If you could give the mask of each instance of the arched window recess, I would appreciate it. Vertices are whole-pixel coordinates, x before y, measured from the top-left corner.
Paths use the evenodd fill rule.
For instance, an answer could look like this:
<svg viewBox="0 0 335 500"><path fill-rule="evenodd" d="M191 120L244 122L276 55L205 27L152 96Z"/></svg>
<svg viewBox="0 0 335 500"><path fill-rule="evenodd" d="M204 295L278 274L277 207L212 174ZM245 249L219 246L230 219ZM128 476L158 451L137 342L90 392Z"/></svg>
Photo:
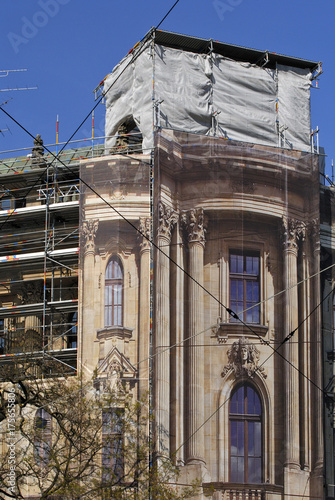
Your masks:
<svg viewBox="0 0 335 500"><path fill-rule="evenodd" d="M109 260L105 272L105 294L104 317L104 328L97 331L98 338L107 338L114 335L130 338L133 330L124 326L124 271L121 259L117 256L112 256Z"/></svg>
<svg viewBox="0 0 335 500"><path fill-rule="evenodd" d="M229 480L233 483L238 483L261 484L264 480L264 447L263 424L263 412L261 400L258 392L253 385L248 383L238 386L232 391L229 408Z"/></svg>

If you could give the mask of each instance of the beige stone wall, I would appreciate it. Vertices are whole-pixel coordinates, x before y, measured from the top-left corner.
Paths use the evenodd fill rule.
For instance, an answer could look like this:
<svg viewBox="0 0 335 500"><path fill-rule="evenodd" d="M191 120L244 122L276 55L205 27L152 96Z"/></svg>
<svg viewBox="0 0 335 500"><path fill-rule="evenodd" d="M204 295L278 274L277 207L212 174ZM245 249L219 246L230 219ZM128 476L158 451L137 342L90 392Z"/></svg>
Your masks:
<svg viewBox="0 0 335 500"><path fill-rule="evenodd" d="M322 435L320 431L322 408L320 396L312 384L320 385L317 368L321 362L321 351L309 348L311 338L320 340L320 318L316 315L308 317L319 299L316 292L317 282L309 280L309 276L318 271L318 182L317 166L312 156L298 152L230 143L221 140L164 131L156 139L155 190L153 200L149 195L149 170L139 170L142 181L136 182L131 158L117 157L82 164L87 176L99 186L99 193L136 227L143 227L143 220L150 218L150 200L154 208L154 237L158 248L152 254L134 228L93 194L87 192L82 203L83 211L82 222L98 220L94 236L82 241L82 282L81 333L80 356L83 370L90 374L99 365L99 377L107 377L112 363L121 363L123 377L135 394L143 394L148 383L148 361L138 364L149 356L150 334L153 333L153 392L159 439L158 452L164 455L170 453L181 467L181 482L200 478L217 491L212 498L233 498L243 488L243 484L231 484L229 472L229 402L232 390L246 381L257 390L262 402L262 424L263 484L258 493L249 484L250 498L260 498L264 490L269 500L302 494L319 496L322 487ZM229 257L230 250L258 252L260 265L260 323L249 326L230 322ZM104 331L104 276L107 263L112 255L119 256L124 272L124 329ZM229 351L245 337L256 354L249 372L231 363ZM153 294L154 306L153 327L150 331L150 256L153 256ZM280 343L300 324L298 331L274 354ZM107 171L111 177L111 183L98 184Z"/></svg>

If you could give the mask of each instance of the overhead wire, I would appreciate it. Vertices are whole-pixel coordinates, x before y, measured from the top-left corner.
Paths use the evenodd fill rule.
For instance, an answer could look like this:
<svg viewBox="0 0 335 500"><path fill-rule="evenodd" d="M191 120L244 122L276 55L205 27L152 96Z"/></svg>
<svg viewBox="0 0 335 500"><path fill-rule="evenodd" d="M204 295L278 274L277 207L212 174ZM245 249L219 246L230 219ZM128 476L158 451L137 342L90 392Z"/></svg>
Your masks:
<svg viewBox="0 0 335 500"><path fill-rule="evenodd" d="M99 193L83 179L78 175L78 179L104 203L110 207L118 216L128 224L154 247L164 256L207 294L216 301L219 305L225 309L230 316L239 322L262 342L267 345L292 367L299 372L302 376L306 378L306 375L301 372L299 368L289 361L285 356L272 346L270 342L262 338L257 332L252 329L251 325L242 320L237 314L224 304L204 286L191 276L188 271L181 266L173 259L168 255L153 241L148 236L141 232L141 230L112 205ZM3 110L8 116L11 119L21 128L27 133L32 136L28 130L18 122L10 114ZM284 340L285 343L294 333L290 332ZM65 168L71 171L70 167L69 167L60 160L59 160ZM55 157L53 153L47 149L50 154ZM141 159L137 159L135 160L141 163ZM322 393L323 389L319 388ZM49 257L50 260L54 261L54 260ZM164 350L159 351L164 353ZM312 380L307 379L312 383Z"/></svg>
<svg viewBox="0 0 335 500"><path fill-rule="evenodd" d="M162 250L135 226L121 214L98 193L94 190L85 182L83 183L96 194L103 201L111 208L123 219L127 222L139 233L164 255L183 272L215 300L235 319L239 321L246 327L254 334L260 338L262 344L266 343L269 347L269 342L260 337L256 332L252 330L249 325L245 323L229 308L223 304L212 294L203 286L199 283L171 258L165 254ZM290 332L276 349L271 354L267 359L267 360L277 352L280 347L292 337L297 329L293 330L295 331ZM74 133L67 142L57 156L54 156L54 161L76 133L91 114L91 111L79 126ZM157 29L171 11L180 0L177 0L173 6L167 14L159 24L156 29ZM290 363L292 367L296 369L300 372L298 368L291 364L286 358L282 356L284 360ZM6 111L1 108L0 109L18 124ZM317 307L334 291L332 290L328 294ZM115 82L115 80L109 88L104 94L101 99L103 98L104 96L110 89ZM308 380L312 383L320 390L323 392L323 390L317 386L309 378ZM312 312L308 315L304 321L314 312L316 308L314 308ZM281 291L274 295L272 298L279 294L285 291ZM95 106L92 111L94 110L101 101L100 100ZM62 162L61 162L66 168L70 168ZM26 132L33 137L27 130ZM170 346L169 349L176 346ZM324 270L320 271L324 273ZM82 183L84 181L81 179ZM2 225L0 229L4 226ZM302 372L301 374L305 376ZM298 325L301 326L301 323ZM120 77L122 73L118 77ZM259 302L261 303L265 301Z"/></svg>
<svg viewBox="0 0 335 500"><path fill-rule="evenodd" d="M302 325L322 304L333 292L334 294L335 286L322 300L299 324L295 329L290 332L280 344L263 362L255 367L254 375L258 372L263 368L265 364L275 353L280 354L278 351L294 334ZM197 434L206 424L210 420L219 412L226 403L230 401L230 395L223 402L215 411L211 413L195 431L179 446L175 452L176 453L187 444L189 440ZM320 390L327 402L330 398L329 395L324 389L320 387L297 367L291 363L285 358L282 355L281 357L290 364L291 367L297 370L299 374L313 385L316 389Z"/></svg>

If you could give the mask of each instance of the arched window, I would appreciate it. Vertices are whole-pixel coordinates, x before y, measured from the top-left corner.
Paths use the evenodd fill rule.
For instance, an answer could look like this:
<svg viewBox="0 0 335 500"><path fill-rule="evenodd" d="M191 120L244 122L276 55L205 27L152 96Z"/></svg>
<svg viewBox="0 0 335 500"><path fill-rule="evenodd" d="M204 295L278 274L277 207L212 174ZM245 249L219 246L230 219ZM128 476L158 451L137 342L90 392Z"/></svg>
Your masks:
<svg viewBox="0 0 335 500"><path fill-rule="evenodd" d="M123 271L121 263L117 257L113 257L109 262L106 269L105 278L105 326L122 326L123 322Z"/></svg>
<svg viewBox="0 0 335 500"><path fill-rule="evenodd" d="M229 416L230 448L230 481L236 483L262 483L263 479L263 462L262 409L260 397L253 387L249 385L243 385L235 389L231 396Z"/></svg>
<svg viewBox="0 0 335 500"><path fill-rule="evenodd" d="M48 462L51 448L52 440L52 419L51 415L42 408L40 408L36 411L35 418L35 427L34 448L34 452L36 464L40 467L45 467Z"/></svg>

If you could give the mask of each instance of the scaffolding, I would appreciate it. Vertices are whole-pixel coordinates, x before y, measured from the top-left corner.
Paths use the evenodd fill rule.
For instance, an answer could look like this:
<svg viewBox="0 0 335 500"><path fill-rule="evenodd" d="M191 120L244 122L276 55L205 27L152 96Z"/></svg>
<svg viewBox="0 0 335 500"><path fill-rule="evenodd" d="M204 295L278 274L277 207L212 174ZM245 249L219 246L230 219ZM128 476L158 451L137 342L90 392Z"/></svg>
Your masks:
<svg viewBox="0 0 335 500"><path fill-rule="evenodd" d="M92 138L75 140L68 143L58 143L45 146L35 139L35 148L24 148L0 152L0 274L0 365L11 363L18 358L52 359L69 373L75 373L77 366L78 292L79 226L79 205L80 193L79 172L80 160L103 156L111 152L105 150L104 137L95 137L92 131ZM128 155L141 150L141 135L138 130L132 130L131 124L116 135L116 143L112 154Z"/></svg>

